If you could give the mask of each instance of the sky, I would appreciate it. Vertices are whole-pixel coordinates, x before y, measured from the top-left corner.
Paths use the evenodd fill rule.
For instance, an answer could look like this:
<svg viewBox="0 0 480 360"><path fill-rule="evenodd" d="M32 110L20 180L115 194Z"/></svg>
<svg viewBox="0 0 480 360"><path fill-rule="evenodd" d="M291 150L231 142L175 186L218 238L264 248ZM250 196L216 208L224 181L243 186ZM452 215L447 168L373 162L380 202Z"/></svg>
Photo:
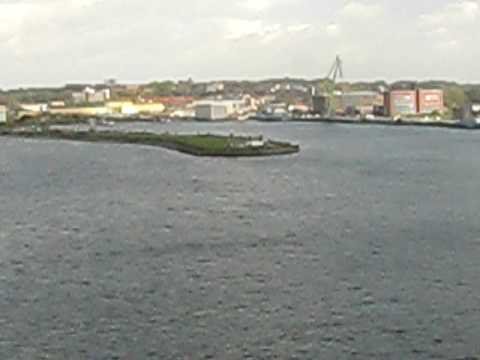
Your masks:
<svg viewBox="0 0 480 360"><path fill-rule="evenodd" d="M444 79L471 82L480 82L480 47L477 40L480 36L480 0L191 0L0 0L0 70L0 88L27 86L52 86L75 82L100 82L107 78L129 83L169 79L178 80L192 78L196 81L231 79L257 79L279 77L324 78L338 53L343 59L346 80Z"/></svg>

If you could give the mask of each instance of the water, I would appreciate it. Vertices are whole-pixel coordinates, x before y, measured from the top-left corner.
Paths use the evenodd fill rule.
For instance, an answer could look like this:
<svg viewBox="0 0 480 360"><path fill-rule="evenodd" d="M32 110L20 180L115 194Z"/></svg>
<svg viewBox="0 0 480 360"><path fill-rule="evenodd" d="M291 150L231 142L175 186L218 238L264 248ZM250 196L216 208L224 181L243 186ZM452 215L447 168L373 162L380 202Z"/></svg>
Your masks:
<svg viewBox="0 0 480 360"><path fill-rule="evenodd" d="M164 125L121 125L125 128L164 131L262 134L273 138L298 142L303 150L296 156L253 159L203 159L151 147L11 139L0 139L0 359L422 359L463 359L480 355L480 225L478 133L438 129L348 126L320 124L172 124Z"/></svg>

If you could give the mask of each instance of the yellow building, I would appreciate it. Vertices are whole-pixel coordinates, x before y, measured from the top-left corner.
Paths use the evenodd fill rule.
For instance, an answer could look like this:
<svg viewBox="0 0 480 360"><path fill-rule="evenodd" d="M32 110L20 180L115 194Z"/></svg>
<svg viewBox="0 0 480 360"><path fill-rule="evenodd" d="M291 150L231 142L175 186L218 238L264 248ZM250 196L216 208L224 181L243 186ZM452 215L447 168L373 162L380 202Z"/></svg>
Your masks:
<svg viewBox="0 0 480 360"><path fill-rule="evenodd" d="M110 102L106 103L106 107L114 114L134 115L139 114L159 114L164 112L166 108L162 103L152 103L134 104L133 102L125 101L118 101L116 102Z"/></svg>
<svg viewBox="0 0 480 360"><path fill-rule="evenodd" d="M50 114L59 115L69 115L90 116L94 116L107 115L111 113L109 109L106 107L79 107L77 108L66 108L50 109L49 112Z"/></svg>

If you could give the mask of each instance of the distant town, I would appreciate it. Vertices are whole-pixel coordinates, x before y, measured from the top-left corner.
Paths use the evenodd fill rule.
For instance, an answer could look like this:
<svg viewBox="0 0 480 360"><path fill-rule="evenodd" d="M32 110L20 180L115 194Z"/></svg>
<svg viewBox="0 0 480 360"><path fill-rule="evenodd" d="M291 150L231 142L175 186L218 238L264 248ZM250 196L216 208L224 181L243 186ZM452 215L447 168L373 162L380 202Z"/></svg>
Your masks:
<svg viewBox="0 0 480 360"><path fill-rule="evenodd" d="M20 123L26 120L39 121L51 117L85 117L152 120L166 119L215 121L226 120L244 121L251 119L263 121L313 120L320 119L349 119L353 121L377 120L388 121L423 121L434 122L473 121L477 123L480 116L480 85L465 85L441 81L423 82L401 81L390 84L383 81L356 83L337 81L337 71L333 70L326 79L310 80L285 78L260 81L219 81L198 83L192 80L153 82L145 84L126 84L110 79L98 84L68 84L59 88L32 88L0 91L0 122Z"/></svg>

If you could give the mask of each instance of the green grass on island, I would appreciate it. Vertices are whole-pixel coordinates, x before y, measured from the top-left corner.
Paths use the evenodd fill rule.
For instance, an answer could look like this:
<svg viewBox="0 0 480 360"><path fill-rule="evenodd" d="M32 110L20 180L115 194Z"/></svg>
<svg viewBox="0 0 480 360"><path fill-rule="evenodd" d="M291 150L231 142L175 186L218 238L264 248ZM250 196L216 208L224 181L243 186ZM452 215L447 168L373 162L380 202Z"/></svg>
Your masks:
<svg viewBox="0 0 480 360"><path fill-rule="evenodd" d="M97 131L85 131L50 129L7 129L0 130L0 135L28 138L70 140L74 141L97 142L136 144L162 147L197 156L238 157L268 156L293 154L299 152L300 146L288 143L269 140L265 140L261 137L233 136L226 136L206 134L202 135L190 135L165 133L159 134L148 132Z"/></svg>

